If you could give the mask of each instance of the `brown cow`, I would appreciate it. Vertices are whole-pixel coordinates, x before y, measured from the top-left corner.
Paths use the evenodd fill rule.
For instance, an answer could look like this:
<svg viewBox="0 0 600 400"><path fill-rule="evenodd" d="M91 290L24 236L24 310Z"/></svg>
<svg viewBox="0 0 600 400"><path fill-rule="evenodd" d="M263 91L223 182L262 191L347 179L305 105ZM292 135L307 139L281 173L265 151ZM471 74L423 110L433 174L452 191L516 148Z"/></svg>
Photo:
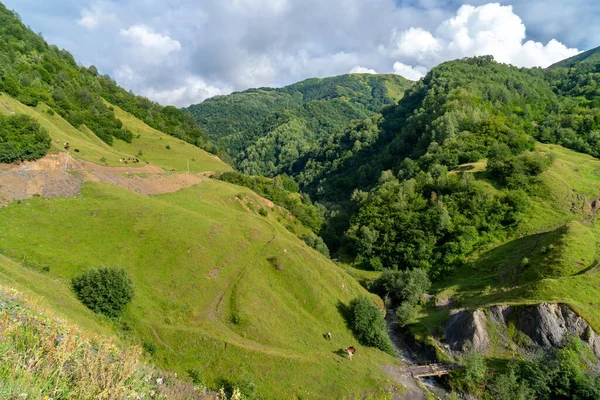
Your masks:
<svg viewBox="0 0 600 400"><path fill-rule="evenodd" d="M352 360L353 355L355 352L355 347L351 346L349 347L344 349L346 353L347 354L349 359Z"/></svg>

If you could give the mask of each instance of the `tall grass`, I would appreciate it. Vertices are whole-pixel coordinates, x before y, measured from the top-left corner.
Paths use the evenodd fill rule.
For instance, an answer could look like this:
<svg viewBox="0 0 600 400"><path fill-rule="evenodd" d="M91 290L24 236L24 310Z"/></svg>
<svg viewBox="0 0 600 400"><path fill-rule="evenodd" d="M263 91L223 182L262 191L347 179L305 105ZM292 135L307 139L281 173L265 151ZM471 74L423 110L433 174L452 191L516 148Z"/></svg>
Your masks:
<svg viewBox="0 0 600 400"><path fill-rule="evenodd" d="M86 336L63 321L55 319L24 306L15 293L0 288L0 399L7 399L142 399L217 399L220 395L181 381L173 374L165 374L148 364L143 363L140 358L142 351L138 348L123 348L106 339Z"/></svg>

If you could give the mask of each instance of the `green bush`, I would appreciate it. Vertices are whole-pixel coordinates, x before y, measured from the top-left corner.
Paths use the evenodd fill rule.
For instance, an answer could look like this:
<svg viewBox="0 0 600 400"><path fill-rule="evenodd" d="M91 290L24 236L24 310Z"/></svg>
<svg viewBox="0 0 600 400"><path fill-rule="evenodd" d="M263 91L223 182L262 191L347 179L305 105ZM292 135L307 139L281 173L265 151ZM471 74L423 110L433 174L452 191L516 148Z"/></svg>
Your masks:
<svg viewBox="0 0 600 400"><path fill-rule="evenodd" d="M318 251L327 257L330 257L330 253L328 247L320 236L316 236L315 234L309 233L310 234L305 234L301 237L307 245L314 249Z"/></svg>
<svg viewBox="0 0 600 400"><path fill-rule="evenodd" d="M131 280L124 269L116 267L100 267L102 268L92 269L72 279L72 287L77 297L82 303L95 312L111 317L115 317L121 314L121 312L125 305L131 301L134 295L134 288Z"/></svg>
<svg viewBox="0 0 600 400"><path fill-rule="evenodd" d="M417 314L417 309L414 304L412 304L409 302L404 302L395 310L395 321L399 326L404 327L411 324L415 322Z"/></svg>
<svg viewBox="0 0 600 400"><path fill-rule="evenodd" d="M33 119L25 115L17 114L10 116L4 116L0 115L0 162L5 163L19 162L27 160L34 160L43 157L49 149L51 144L51 139L47 132Z"/></svg>
<svg viewBox="0 0 600 400"><path fill-rule="evenodd" d="M356 337L361 344L367 346L375 347L391 355L395 355L395 351L387 332L387 327L382 313L366 296L360 296L351 301L348 314L349 324Z"/></svg>
<svg viewBox="0 0 600 400"><path fill-rule="evenodd" d="M374 281L371 286L371 290L382 297L389 296L394 306L397 306L404 302L407 302L414 306L427 291L431 287L431 283L425 270L416 268L412 270L394 271L384 271L378 279Z"/></svg>

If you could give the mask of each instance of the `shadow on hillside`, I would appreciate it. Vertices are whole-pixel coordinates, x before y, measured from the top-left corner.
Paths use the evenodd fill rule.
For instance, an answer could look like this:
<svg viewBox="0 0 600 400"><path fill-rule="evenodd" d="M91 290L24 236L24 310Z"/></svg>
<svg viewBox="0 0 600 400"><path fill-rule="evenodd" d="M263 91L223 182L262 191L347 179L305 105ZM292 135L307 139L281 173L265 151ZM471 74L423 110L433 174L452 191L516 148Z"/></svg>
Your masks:
<svg viewBox="0 0 600 400"><path fill-rule="evenodd" d="M338 311L343 318L348 329L351 330L351 324L350 326L351 317L350 310L349 306L340 301L339 300L336 306L338 310Z"/></svg>
<svg viewBox="0 0 600 400"><path fill-rule="evenodd" d="M347 358L347 354L345 350L342 348L339 349L331 352L334 354L338 356L343 358Z"/></svg>

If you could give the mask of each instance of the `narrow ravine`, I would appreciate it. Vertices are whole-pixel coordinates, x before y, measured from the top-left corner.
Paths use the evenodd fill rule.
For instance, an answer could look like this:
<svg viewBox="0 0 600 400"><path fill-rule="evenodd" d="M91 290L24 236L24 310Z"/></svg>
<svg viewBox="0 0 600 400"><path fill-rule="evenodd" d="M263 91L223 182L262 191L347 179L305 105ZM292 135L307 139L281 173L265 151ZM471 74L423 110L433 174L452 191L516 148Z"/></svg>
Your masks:
<svg viewBox="0 0 600 400"><path fill-rule="evenodd" d="M393 344L398 354L397 358L408 366L414 366L421 365L417 352L408 344L403 335L397 327L394 321L394 309L388 309L385 317L388 333ZM433 377L427 378L415 378L406 373L407 376L402 376L402 382L413 396L417 390L421 392L420 398L427 399L426 392L414 381L418 380L422 386L426 387L428 391L439 399L444 399L448 394L448 390Z"/></svg>

